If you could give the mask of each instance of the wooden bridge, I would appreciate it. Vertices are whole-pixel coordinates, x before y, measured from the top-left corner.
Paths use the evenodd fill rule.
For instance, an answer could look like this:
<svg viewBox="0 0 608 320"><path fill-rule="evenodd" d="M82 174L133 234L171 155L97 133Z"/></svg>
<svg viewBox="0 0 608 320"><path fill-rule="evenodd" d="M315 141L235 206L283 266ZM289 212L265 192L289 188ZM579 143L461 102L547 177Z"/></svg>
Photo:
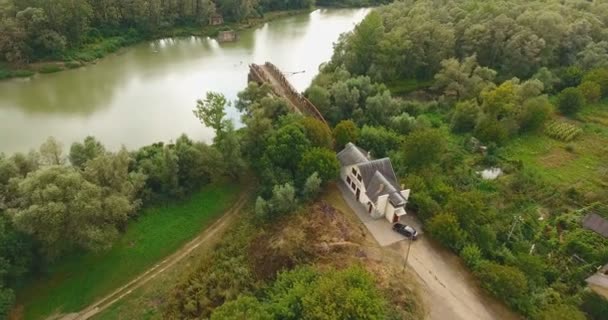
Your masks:
<svg viewBox="0 0 608 320"><path fill-rule="evenodd" d="M248 77L248 82L267 83L271 86L273 93L280 97L285 98L294 112L310 116L315 118L321 121L327 125L327 123L320 112L318 110L307 98L296 90L287 79L285 75L273 64L267 61L264 65L253 64L249 64L250 70Z"/></svg>

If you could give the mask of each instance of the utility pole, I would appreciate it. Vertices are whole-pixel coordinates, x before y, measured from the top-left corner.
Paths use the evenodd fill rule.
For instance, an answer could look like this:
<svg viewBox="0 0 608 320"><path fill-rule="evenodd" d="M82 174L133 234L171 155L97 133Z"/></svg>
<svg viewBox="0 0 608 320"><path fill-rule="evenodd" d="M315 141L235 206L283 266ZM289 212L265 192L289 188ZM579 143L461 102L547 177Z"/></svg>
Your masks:
<svg viewBox="0 0 608 320"><path fill-rule="evenodd" d="M403 271L406 269L409 256L411 246L412 242L412 237L409 237L409 242L405 258L404 260Z"/></svg>
<svg viewBox="0 0 608 320"><path fill-rule="evenodd" d="M509 233L507 241L509 241L516 226L519 221L520 223L522 219L521 216L516 216L514 220L513 224Z"/></svg>

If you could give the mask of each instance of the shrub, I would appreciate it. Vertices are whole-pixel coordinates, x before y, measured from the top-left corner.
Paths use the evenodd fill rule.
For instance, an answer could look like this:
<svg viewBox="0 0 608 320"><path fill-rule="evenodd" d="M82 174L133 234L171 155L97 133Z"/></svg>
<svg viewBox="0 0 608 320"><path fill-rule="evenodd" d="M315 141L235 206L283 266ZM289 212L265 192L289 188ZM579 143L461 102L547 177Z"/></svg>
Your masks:
<svg viewBox="0 0 608 320"><path fill-rule="evenodd" d="M536 319L541 320L586 320L585 314L580 311L574 306L563 304L559 305L550 305L545 307L543 311L540 312Z"/></svg>
<svg viewBox="0 0 608 320"><path fill-rule="evenodd" d="M601 68L593 70L586 74L583 78L583 82L595 82L600 86L601 90L601 97L608 97L608 68Z"/></svg>
<svg viewBox="0 0 608 320"><path fill-rule="evenodd" d="M570 66L560 72L561 84L562 88L573 87L577 86L580 84L583 77L583 72L579 67L575 66Z"/></svg>
<svg viewBox="0 0 608 320"><path fill-rule="evenodd" d="M581 309L586 312L590 320L604 320L606 315L608 314L608 301L594 292L590 291L585 291L582 296L582 300Z"/></svg>
<svg viewBox="0 0 608 320"><path fill-rule="evenodd" d="M599 101L601 97L602 94L600 85L592 81L586 81L579 85L578 88L584 96L587 103L595 103Z"/></svg>
<svg viewBox="0 0 608 320"><path fill-rule="evenodd" d="M581 109L585 102L585 98L582 93L578 88L565 88L558 96L557 103L560 110L563 114L570 115L577 113Z"/></svg>
<svg viewBox="0 0 608 320"><path fill-rule="evenodd" d="M534 131L542 127L542 126L549 117L551 113L552 107L545 95L526 100L524 103L522 113L520 117L520 126L522 130L530 131Z"/></svg>
<svg viewBox="0 0 608 320"><path fill-rule="evenodd" d="M30 77L34 75L34 72L29 70L14 70L11 75L12 77L21 78Z"/></svg>
<svg viewBox="0 0 608 320"><path fill-rule="evenodd" d="M545 133L550 137L554 139L566 142L569 142L575 139L578 135L582 133L582 129L572 124L566 122L558 121L553 121L545 127Z"/></svg>
<svg viewBox="0 0 608 320"><path fill-rule="evenodd" d="M441 213L431 218L427 224L426 230L436 239L444 245L458 252L464 243L464 231L460 228L456 215L449 213Z"/></svg>
<svg viewBox="0 0 608 320"><path fill-rule="evenodd" d="M51 65L46 65L40 68L39 71L40 73L44 73L45 74L58 72L64 70L58 65L53 64Z"/></svg>
<svg viewBox="0 0 608 320"><path fill-rule="evenodd" d="M485 117L479 121L475 129L475 136L485 143L489 143L493 142L497 144L500 144L506 140L509 134L509 133L504 123L491 118L492 117Z"/></svg>
<svg viewBox="0 0 608 320"><path fill-rule="evenodd" d="M493 262L483 262L477 268L476 273L484 287L491 292L497 297L506 301L511 305L514 306L524 298L528 290L528 285L526 277L522 271L514 267L501 265Z"/></svg>
<svg viewBox="0 0 608 320"><path fill-rule="evenodd" d="M73 69L81 67L83 65L80 62L76 61L69 61L65 63L65 66L70 69Z"/></svg>
<svg viewBox="0 0 608 320"><path fill-rule="evenodd" d="M456 106L453 114L451 120L451 128L454 132L461 133L468 132L472 131L475 127L478 118L479 112L479 106L473 101L466 101L464 102L459 102Z"/></svg>
<svg viewBox="0 0 608 320"><path fill-rule="evenodd" d="M476 245L472 244L468 245L467 245L461 250L460 255L463 260L468 267L474 270L482 261L482 259L481 250Z"/></svg>
<svg viewBox="0 0 608 320"><path fill-rule="evenodd" d="M336 148L340 149L344 147L347 143L351 142L352 143L356 143L358 139L359 133L359 129L355 123L351 120L343 120L338 123L333 130L333 134L336 144Z"/></svg>

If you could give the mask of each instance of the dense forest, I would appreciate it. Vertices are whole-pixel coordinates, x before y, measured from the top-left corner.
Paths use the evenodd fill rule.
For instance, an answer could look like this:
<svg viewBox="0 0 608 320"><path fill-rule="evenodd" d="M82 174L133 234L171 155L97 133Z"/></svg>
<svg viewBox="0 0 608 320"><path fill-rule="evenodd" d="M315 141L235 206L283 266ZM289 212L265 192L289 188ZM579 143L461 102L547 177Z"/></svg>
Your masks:
<svg viewBox="0 0 608 320"><path fill-rule="evenodd" d="M42 60L63 60L76 67L80 61L92 61L123 46L145 39L176 34L183 35L189 32L178 29L188 28L199 29L209 26L211 17L220 14L226 22L238 22L251 18L262 18L266 12L284 10L308 9L315 5L315 0L278 1L274 0L138 0L129 1L107 0L0 0L0 62L4 61L16 66ZM319 3L323 5L356 6L379 4L376 0L369 1L365 0L344 1L340 0Z"/></svg>
<svg viewBox="0 0 608 320"><path fill-rule="evenodd" d="M585 279L608 261L608 239L581 227L581 219L588 211L607 216L608 152L602 146L607 144L608 94L608 3L604 1L450 1L424 0L420 1L399 1L374 11L350 33L343 35L330 62L325 65L306 94L334 126L337 145L353 140L377 157L390 156L406 186L413 190L410 210L423 220L428 234L461 256L486 289L523 315L532 319L604 319L608 311L608 302L586 289ZM483 180L477 172L492 167L502 168L504 175L495 180Z"/></svg>

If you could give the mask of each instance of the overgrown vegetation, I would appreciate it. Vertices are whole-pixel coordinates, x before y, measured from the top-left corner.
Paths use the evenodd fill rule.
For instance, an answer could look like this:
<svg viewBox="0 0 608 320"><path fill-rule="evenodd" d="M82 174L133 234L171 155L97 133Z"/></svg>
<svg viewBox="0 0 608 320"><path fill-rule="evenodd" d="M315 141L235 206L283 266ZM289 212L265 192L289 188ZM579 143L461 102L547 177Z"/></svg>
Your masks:
<svg viewBox="0 0 608 320"><path fill-rule="evenodd" d="M461 255L485 288L527 318L540 319L600 318L608 303L589 292L583 280L608 261L607 239L582 228L580 220L587 212L607 212L608 150L600 147L608 142L608 117L605 85L608 78L605 24L608 20L608 8L604 2L514 1L429 1L400 1L372 12L353 32L341 37L331 62L326 64L307 92L309 99L319 105L325 117L335 125L334 133L339 145L351 141L371 150L375 156L390 156L405 185L413 190L409 208L424 221L428 234ZM483 180L477 172L490 167L501 167L504 175L495 180ZM420 85L423 91L412 92L416 82L424 83L434 79L432 87ZM408 92L405 96L395 97L393 92ZM374 99L381 99L380 108L375 108ZM383 83L389 83L392 91L387 90Z"/></svg>
<svg viewBox="0 0 608 320"><path fill-rule="evenodd" d="M214 319L316 319L320 318L335 319L351 318L364 319L415 319L423 314L417 291L411 287L411 279L400 273L401 269L389 263L378 263L366 256L366 240L361 236L363 227L348 220L345 215L323 201L316 201L269 223L255 222L254 216L246 217L233 227L215 250L200 260L193 270L183 275L183 279L173 288L163 314L165 319L197 319L203 317ZM384 274L394 281L384 281L371 274ZM393 302L398 293L408 298ZM334 186L333 193L340 194Z"/></svg>

